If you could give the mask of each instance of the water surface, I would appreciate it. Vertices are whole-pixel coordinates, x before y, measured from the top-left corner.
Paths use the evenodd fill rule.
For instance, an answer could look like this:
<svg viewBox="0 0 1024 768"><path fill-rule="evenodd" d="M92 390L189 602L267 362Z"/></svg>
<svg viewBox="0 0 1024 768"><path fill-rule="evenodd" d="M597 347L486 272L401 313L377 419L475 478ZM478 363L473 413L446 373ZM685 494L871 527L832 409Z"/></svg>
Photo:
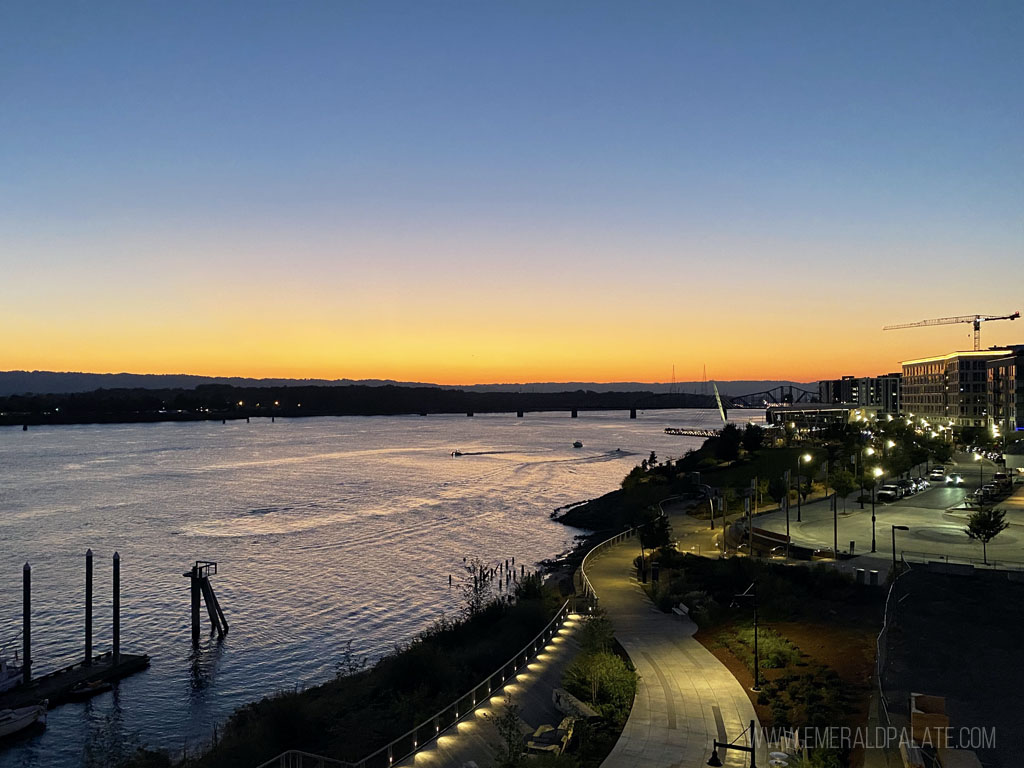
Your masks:
<svg viewBox="0 0 1024 768"><path fill-rule="evenodd" d="M714 414L701 411L652 411L632 421L625 412L535 415L323 418L221 423L66 426L0 430L0 644L20 645L22 564L33 564L33 668L37 675L77 659L84 645L84 550L95 551L96 584L94 645L97 653L109 649L111 640L110 558L116 549L122 558L122 651L151 655L152 667L86 703L67 704L51 711L46 731L0 750L0 765L69 767L135 743L179 750L202 743L235 707L280 689L312 685L331 677L350 639L356 652L376 659L442 616L459 612L458 591L448 589L448 574L459 576L464 556L496 561L512 557L528 567L567 548L577 532L548 519L554 507L604 494L653 449L662 458L680 455L701 440L665 435L664 426L713 425ZM214 586L232 628L222 643L205 638L197 655L190 644L188 580L181 575L196 558L218 561Z"/></svg>

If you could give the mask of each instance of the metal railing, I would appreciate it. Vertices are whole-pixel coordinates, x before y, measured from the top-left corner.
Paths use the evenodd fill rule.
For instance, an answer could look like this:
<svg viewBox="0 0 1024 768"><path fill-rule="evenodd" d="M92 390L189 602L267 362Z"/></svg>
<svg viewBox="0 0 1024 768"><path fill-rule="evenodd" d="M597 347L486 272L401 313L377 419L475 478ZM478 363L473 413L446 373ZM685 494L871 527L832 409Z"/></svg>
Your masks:
<svg viewBox="0 0 1024 768"><path fill-rule="evenodd" d="M595 589L586 574L586 566L589 558L604 549L634 536L638 529L636 526L599 543L586 554L581 563L579 570L581 577L581 590L584 597L596 602L598 598Z"/></svg>
<svg viewBox="0 0 1024 768"><path fill-rule="evenodd" d="M552 620L528 643L494 672L466 693L388 744L354 763L328 758L295 750L289 750L262 764L257 768L386 768L416 753L486 703L493 694L501 689L540 652L572 611L573 598L564 602Z"/></svg>
<svg viewBox="0 0 1024 768"><path fill-rule="evenodd" d="M976 558L940 553L933 553L901 550L901 555L904 559L920 562L940 562L950 564L973 565L971 566L995 570L1024 570L1024 562L1000 559L980 560Z"/></svg>
<svg viewBox="0 0 1024 768"><path fill-rule="evenodd" d="M346 762L298 750L290 750L257 767L260 768L268 768L273 765L277 768L351 768L351 764Z"/></svg>

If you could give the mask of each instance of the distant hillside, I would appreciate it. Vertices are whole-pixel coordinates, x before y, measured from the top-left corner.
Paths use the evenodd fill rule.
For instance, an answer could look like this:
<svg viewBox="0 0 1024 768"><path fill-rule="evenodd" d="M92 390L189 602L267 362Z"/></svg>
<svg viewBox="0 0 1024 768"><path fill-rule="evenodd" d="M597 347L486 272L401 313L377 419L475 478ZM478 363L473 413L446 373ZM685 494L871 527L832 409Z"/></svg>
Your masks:
<svg viewBox="0 0 1024 768"><path fill-rule="evenodd" d="M242 387L292 387L357 385L366 386L439 386L421 382L399 382L391 380L311 379L263 379L239 377L214 377L179 374L88 373L41 371L0 371L0 397L13 395L86 393L101 389L193 389L198 386L214 384ZM449 386L439 385L445 389L485 392L553 393L584 390L598 393L640 391L659 393L675 392L697 394L712 393L711 383L694 382L660 383L626 382L601 383L585 382L545 382L541 383L514 383ZM806 384L788 381L718 381L718 388L723 395L740 395L762 391L779 386L794 386L814 390L817 383Z"/></svg>

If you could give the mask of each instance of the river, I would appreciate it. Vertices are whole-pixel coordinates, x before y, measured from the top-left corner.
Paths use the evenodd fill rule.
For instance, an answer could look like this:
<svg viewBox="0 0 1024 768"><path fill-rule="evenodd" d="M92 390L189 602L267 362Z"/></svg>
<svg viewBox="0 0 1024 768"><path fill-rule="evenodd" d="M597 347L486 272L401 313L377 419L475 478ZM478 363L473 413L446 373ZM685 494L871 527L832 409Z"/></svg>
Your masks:
<svg viewBox="0 0 1024 768"><path fill-rule="evenodd" d="M529 567L566 549L577 532L548 519L555 507L604 494L653 450L661 459L678 456L702 440L663 434L665 426L714 426L714 411L650 411L631 421L625 412L584 412L575 420L564 414L316 418L217 422L42 427L0 430L0 645L20 649L22 565L29 561L33 570L33 665L36 676L76 660L83 650L85 550L91 547L96 557L95 651L111 648L111 555L121 556L122 652L150 654L152 667L85 703L66 704L50 712L46 730L0 746L0 765L64 768L103 763L116 753L142 744L179 751L200 746L235 707L281 689L312 685L331 677L350 640L353 652L373 660L443 616L459 613L458 589L448 589L449 573L459 580L464 556L495 562L512 557ZM212 580L231 627L223 642L204 637L197 654L190 643L188 580L181 576L195 559L218 561L219 573Z"/></svg>

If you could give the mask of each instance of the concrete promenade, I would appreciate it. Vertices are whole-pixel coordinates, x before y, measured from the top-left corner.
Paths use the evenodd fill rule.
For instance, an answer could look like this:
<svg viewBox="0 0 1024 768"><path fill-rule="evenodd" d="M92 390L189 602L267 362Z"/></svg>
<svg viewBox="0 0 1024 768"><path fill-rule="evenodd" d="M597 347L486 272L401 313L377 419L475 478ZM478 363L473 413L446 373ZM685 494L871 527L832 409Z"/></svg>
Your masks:
<svg viewBox="0 0 1024 768"><path fill-rule="evenodd" d="M637 668L640 677L636 698L622 735L602 768L687 768L707 764L714 739L747 744L743 732L756 717L746 693L726 667L692 637L697 628L692 621L660 612L642 591L635 578L632 561L639 553L632 538L599 553L587 561L587 574L598 595L600 607L604 609L615 626L615 634ZM749 755L733 750L718 752L725 766L749 766ZM763 747L757 754L758 765L768 765Z"/></svg>

